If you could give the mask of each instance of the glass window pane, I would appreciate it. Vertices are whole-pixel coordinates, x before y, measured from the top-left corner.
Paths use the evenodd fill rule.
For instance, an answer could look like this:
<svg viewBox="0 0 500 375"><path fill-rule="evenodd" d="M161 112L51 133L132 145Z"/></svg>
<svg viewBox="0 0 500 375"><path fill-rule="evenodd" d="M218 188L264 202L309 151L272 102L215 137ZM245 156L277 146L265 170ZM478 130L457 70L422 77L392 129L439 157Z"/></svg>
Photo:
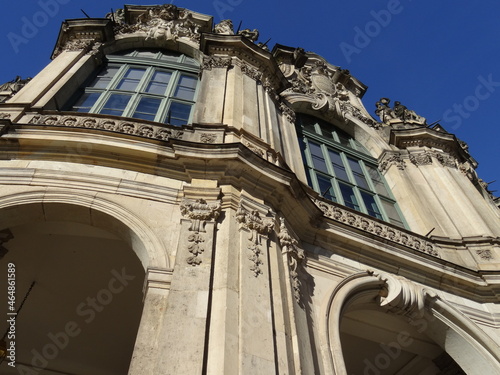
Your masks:
<svg viewBox="0 0 500 375"><path fill-rule="evenodd" d="M106 88L111 80L119 69L119 67L117 66L107 66L107 67L103 69L89 86L89 87L98 88Z"/></svg>
<svg viewBox="0 0 500 375"><path fill-rule="evenodd" d="M141 68L130 68L122 79L119 83L116 88L121 90L134 91L136 88L145 71L145 69Z"/></svg>
<svg viewBox="0 0 500 375"><path fill-rule="evenodd" d="M75 104L73 107L74 112L75 111L82 112L89 112L92 107L100 96L100 93L84 93L80 98Z"/></svg>
<svg viewBox="0 0 500 375"><path fill-rule="evenodd" d="M375 191L379 194L383 195L384 196L389 196L389 193L382 179L382 177L378 169L368 165L366 165L367 170L369 175L372 180L375 187Z"/></svg>
<svg viewBox="0 0 500 375"><path fill-rule="evenodd" d="M385 212L389 218L389 221L394 224L403 227L404 225L400 216L396 208L394 203L383 199L381 201Z"/></svg>
<svg viewBox="0 0 500 375"><path fill-rule="evenodd" d="M331 200L336 202L336 200L333 187L330 178L327 177L319 174L317 174L317 179L319 187L320 193L324 198Z"/></svg>
<svg viewBox="0 0 500 375"><path fill-rule="evenodd" d="M150 120L154 120L162 99L146 97L142 97L132 117L136 118L140 118Z"/></svg>
<svg viewBox="0 0 500 375"><path fill-rule="evenodd" d="M309 142L309 148L314 168L322 172L327 173L328 173L327 165L326 164L320 145L313 142Z"/></svg>
<svg viewBox="0 0 500 375"><path fill-rule="evenodd" d="M172 102L168 111L166 122L173 125L180 125L187 124L190 114L191 109L191 105L176 102Z"/></svg>
<svg viewBox="0 0 500 375"><path fill-rule="evenodd" d="M352 187L348 185L341 183L339 183L339 187L341 191L343 199L344 199L344 205L351 208L359 211L359 206Z"/></svg>
<svg viewBox="0 0 500 375"><path fill-rule="evenodd" d="M118 115L122 115L123 111L127 105L132 95L118 94L112 94L108 99L105 104L100 113L105 114Z"/></svg>
<svg viewBox="0 0 500 375"><path fill-rule="evenodd" d="M367 189L369 189L369 188L368 184L361 167L358 161L351 158L347 158L349 163L350 168L353 173L356 183L357 186Z"/></svg>
<svg viewBox="0 0 500 375"><path fill-rule="evenodd" d="M189 76L182 75L179 80L179 82L175 91L174 96L180 99L189 100L193 100L196 86L197 82L197 78Z"/></svg>
<svg viewBox="0 0 500 375"><path fill-rule="evenodd" d="M370 194L365 192L361 192L361 195L368 213L371 216L375 217L382 220L382 216L379 208L375 201L374 196Z"/></svg>
<svg viewBox="0 0 500 375"><path fill-rule="evenodd" d="M169 81L171 77L171 72L166 72L158 71L153 74L151 81L148 85L146 89L146 92L162 95L164 95L166 91L168 84Z"/></svg>
<svg viewBox="0 0 500 375"><path fill-rule="evenodd" d="M336 152L332 150L328 150L331 163L334 170L335 176L340 179L347 181L349 181L347 173L343 164L343 162L340 153Z"/></svg>

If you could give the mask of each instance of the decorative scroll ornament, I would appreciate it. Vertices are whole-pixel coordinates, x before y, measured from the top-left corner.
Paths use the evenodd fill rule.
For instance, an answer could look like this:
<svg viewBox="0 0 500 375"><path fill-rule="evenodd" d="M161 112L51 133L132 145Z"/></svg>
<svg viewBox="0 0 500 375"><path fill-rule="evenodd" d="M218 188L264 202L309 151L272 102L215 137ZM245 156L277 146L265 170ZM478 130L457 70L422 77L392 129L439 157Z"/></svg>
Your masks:
<svg viewBox="0 0 500 375"><path fill-rule="evenodd" d="M191 220L191 224L187 231L195 232L188 235L188 251L193 255L187 258L187 263L195 266L201 264L202 262L198 256L204 251L203 244L205 241L204 233L206 233L205 228L206 222L210 220L216 220L220 214L221 206L220 200L213 203L208 203L203 199L199 199L195 200L184 200L180 206L181 214Z"/></svg>
<svg viewBox="0 0 500 375"><path fill-rule="evenodd" d="M411 281L399 275L388 274L383 272L367 271L372 275L385 283L384 293L380 296L380 306L383 307L396 314L406 316L412 319L424 317L425 305L425 300L427 296L434 298L438 296L433 292L425 289Z"/></svg>
<svg viewBox="0 0 500 375"><path fill-rule="evenodd" d="M301 297L300 288L301 284L299 279L297 270L299 265L305 258L305 254L303 250L298 247L298 241L290 235L284 223L284 218L281 218L280 231L278 235L282 249L282 253L288 255L288 263L292 287L293 289L293 294L296 301L299 305L301 302Z"/></svg>
<svg viewBox="0 0 500 375"><path fill-rule="evenodd" d="M378 221L373 220L369 218L346 210L339 206L328 203L322 200L316 199L315 203L325 216L334 220L362 230L375 235L386 240L403 245L414 250L434 256L439 258L439 254L435 248L434 244L426 238L417 236L388 225L383 224Z"/></svg>
<svg viewBox="0 0 500 375"><path fill-rule="evenodd" d="M240 205L240 206L236 214L236 220L246 229L250 231L250 235L249 239L250 243L247 247L251 252L249 259L253 263L250 269L254 274L255 277L262 273L261 265L263 264L262 260L260 256L262 252L260 247L261 245L261 237L269 234L274 226L274 218L261 218L260 213L256 210L248 211Z"/></svg>
<svg viewBox="0 0 500 375"><path fill-rule="evenodd" d="M405 163L400 153L385 153L381 159L379 163L379 171L384 172L394 165L400 170L404 170L405 168Z"/></svg>

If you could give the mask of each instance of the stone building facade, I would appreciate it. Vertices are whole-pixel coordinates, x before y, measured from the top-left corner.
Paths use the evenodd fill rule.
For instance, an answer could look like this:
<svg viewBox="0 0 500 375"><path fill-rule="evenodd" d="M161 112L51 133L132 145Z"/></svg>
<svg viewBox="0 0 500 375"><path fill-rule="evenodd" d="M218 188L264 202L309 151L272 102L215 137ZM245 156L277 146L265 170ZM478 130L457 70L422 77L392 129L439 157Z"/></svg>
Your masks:
<svg viewBox="0 0 500 375"><path fill-rule="evenodd" d="M259 45L257 30L235 30L229 19L215 25L212 17L171 5L127 7L103 18L66 20L61 27L51 63L31 80L17 80L3 86L0 114L0 252L2 269L14 269L17 313L15 339L4 335L1 374L356 374L473 374L500 374L500 212L486 184L475 173L476 164L464 142L397 102L383 98L376 104L378 119L371 116L361 101L367 87L351 75L320 56L296 47Z"/></svg>

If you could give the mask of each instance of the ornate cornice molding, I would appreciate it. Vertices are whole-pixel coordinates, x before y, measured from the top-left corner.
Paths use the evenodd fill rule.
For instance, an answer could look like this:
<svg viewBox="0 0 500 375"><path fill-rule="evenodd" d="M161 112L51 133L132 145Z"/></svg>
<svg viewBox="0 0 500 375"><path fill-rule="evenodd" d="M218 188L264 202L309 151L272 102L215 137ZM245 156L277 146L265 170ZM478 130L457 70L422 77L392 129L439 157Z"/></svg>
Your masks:
<svg viewBox="0 0 500 375"><path fill-rule="evenodd" d="M339 206L328 203L318 199L314 199L315 203L325 216L336 221L376 236L384 240L386 240L432 256L439 257L440 256L434 244L426 238L410 233L359 214L347 210Z"/></svg>

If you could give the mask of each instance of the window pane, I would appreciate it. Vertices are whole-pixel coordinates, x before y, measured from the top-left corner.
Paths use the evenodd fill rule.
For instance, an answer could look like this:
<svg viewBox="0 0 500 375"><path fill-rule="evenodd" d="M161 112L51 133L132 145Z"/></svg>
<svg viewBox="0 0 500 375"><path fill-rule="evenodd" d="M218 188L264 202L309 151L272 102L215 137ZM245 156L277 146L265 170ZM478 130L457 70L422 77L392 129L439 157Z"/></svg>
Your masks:
<svg viewBox="0 0 500 375"><path fill-rule="evenodd" d="M75 111L82 112L89 112L92 107L100 96L100 93L84 93L80 98L75 104L73 107L74 112Z"/></svg>
<svg viewBox="0 0 500 375"><path fill-rule="evenodd" d="M386 200L384 200L382 198L381 202L385 212L389 218L389 221L394 224L403 227L404 225L400 216L396 208L394 203Z"/></svg>
<svg viewBox="0 0 500 375"><path fill-rule="evenodd" d="M119 67L117 66L108 66L102 70L94 80L89 86L89 87L100 88L106 88L111 80L119 69Z"/></svg>
<svg viewBox="0 0 500 375"><path fill-rule="evenodd" d="M379 194L386 196L389 196L389 193L387 189L377 168L372 167L367 165L366 167L369 175L372 180L375 187L375 191Z"/></svg>
<svg viewBox="0 0 500 375"><path fill-rule="evenodd" d="M142 97L132 117L144 119L149 120L154 120L162 99L146 97Z"/></svg>
<svg viewBox="0 0 500 375"><path fill-rule="evenodd" d="M185 75L181 75L179 82L175 91L174 96L180 99L189 100L193 100L196 86L197 82L197 78Z"/></svg>
<svg viewBox="0 0 500 375"><path fill-rule="evenodd" d="M361 167L358 161L351 158L347 158L349 163L350 168L353 173L356 183L357 186L367 189L369 189L369 187Z"/></svg>
<svg viewBox="0 0 500 375"><path fill-rule="evenodd" d="M166 123L174 125L180 125L187 124L189 119L191 109L191 105L183 104L185 103L172 102L169 109L167 116Z"/></svg>
<svg viewBox="0 0 500 375"><path fill-rule="evenodd" d="M120 82L116 88L121 90L134 91L136 88L145 71L145 69L139 68L130 68Z"/></svg>
<svg viewBox="0 0 500 375"><path fill-rule="evenodd" d="M112 94L108 99L104 106L100 112L103 114L120 115L122 114L130 99L132 95L118 94Z"/></svg>
<svg viewBox="0 0 500 375"><path fill-rule="evenodd" d="M383 219L379 208L375 201L374 196L370 194L365 192L361 192L361 195L366 207L367 211L368 214L379 219Z"/></svg>
<svg viewBox="0 0 500 375"><path fill-rule="evenodd" d="M339 187L341 191L343 199L344 199L344 205L359 211L359 206L352 187L348 185L341 183L339 183Z"/></svg>
<svg viewBox="0 0 500 375"><path fill-rule="evenodd" d="M347 173L343 164L343 162L340 153L336 152L332 150L328 150L333 169L336 177L346 181L349 181Z"/></svg>
<svg viewBox="0 0 500 375"><path fill-rule="evenodd" d="M329 173L326 164L320 145L313 142L309 142L309 148L314 168L320 171L325 173Z"/></svg>
<svg viewBox="0 0 500 375"><path fill-rule="evenodd" d="M317 177L320 193L324 198L331 200L336 202L334 191L332 186L331 181L328 177L318 174L317 173Z"/></svg>
<svg viewBox="0 0 500 375"><path fill-rule="evenodd" d="M171 73L169 72L156 71L146 89L146 92L162 95L164 95L166 91L168 84L169 81L171 77Z"/></svg>

